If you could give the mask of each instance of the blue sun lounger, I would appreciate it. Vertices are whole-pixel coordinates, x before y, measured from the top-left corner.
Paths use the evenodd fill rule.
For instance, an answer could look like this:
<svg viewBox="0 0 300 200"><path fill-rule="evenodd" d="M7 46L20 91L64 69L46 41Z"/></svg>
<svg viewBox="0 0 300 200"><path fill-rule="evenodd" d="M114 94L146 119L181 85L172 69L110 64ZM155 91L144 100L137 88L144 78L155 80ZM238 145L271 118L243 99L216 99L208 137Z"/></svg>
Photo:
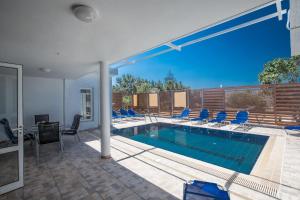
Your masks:
<svg viewBox="0 0 300 200"><path fill-rule="evenodd" d="M236 124L241 126L244 127L248 120L249 114L247 111L238 111L236 115L236 118L235 119L230 121L231 124Z"/></svg>
<svg viewBox="0 0 300 200"><path fill-rule="evenodd" d="M191 121L202 122L207 122L209 117L209 113L208 109L204 108L204 110L203 108L199 114L199 117L191 119Z"/></svg>
<svg viewBox="0 0 300 200"><path fill-rule="evenodd" d="M220 111L219 113L218 111L216 118L215 118L211 120L208 121L211 123L218 123L219 124L224 123L227 117L227 113L224 111Z"/></svg>
<svg viewBox="0 0 300 200"><path fill-rule="evenodd" d="M127 113L128 113L129 116L134 117L145 117L145 115L137 113L137 112L132 109L128 109Z"/></svg>
<svg viewBox="0 0 300 200"><path fill-rule="evenodd" d="M293 131L295 131L298 135L300 132L300 125L289 125L291 126L287 126L283 127L287 135L293 134L295 133L288 132L288 130Z"/></svg>
<svg viewBox="0 0 300 200"><path fill-rule="evenodd" d="M129 111L124 110L126 109L120 108L120 111L119 109L121 116L123 116L124 118L128 117L131 117L128 112Z"/></svg>
<svg viewBox="0 0 300 200"><path fill-rule="evenodd" d="M184 120L189 118L190 110L189 108L184 108L180 115L174 115L173 114L172 119L179 119Z"/></svg>
<svg viewBox="0 0 300 200"><path fill-rule="evenodd" d="M295 125L293 126L285 126L284 128L288 130L291 130L300 131L300 125Z"/></svg>
<svg viewBox="0 0 300 200"><path fill-rule="evenodd" d="M230 198L228 192L220 189L216 183L205 182L196 180L194 180L190 182L184 184L184 189L183 200L196 199L206 199L225 200L230 200Z"/></svg>
<svg viewBox="0 0 300 200"><path fill-rule="evenodd" d="M117 115L119 114L115 111L113 109L112 112L112 118L113 120L117 119L121 119L125 117L123 116Z"/></svg>

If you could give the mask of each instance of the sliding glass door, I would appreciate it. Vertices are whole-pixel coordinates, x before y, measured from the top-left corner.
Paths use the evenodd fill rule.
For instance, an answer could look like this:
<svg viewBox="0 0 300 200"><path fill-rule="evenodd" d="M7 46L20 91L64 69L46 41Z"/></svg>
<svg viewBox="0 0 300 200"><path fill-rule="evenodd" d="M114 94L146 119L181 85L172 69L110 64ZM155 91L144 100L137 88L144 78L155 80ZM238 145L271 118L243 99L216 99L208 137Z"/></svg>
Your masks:
<svg viewBox="0 0 300 200"><path fill-rule="evenodd" d="M23 134L22 101L22 66L18 65L11 64L5 63L0 63L0 178L0 195L13 190L19 188L23 186Z"/></svg>

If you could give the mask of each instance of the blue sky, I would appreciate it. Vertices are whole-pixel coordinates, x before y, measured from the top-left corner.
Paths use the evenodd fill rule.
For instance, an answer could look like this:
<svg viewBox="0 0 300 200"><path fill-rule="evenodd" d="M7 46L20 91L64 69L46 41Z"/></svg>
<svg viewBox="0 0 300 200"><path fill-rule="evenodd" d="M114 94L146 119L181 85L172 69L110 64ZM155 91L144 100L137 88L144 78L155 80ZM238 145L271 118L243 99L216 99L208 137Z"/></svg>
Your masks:
<svg viewBox="0 0 300 200"><path fill-rule="evenodd" d="M184 48L179 52L173 51L163 55L120 68L118 77L124 74L130 74L151 80L162 80L167 74L170 69L173 72L176 78L192 88L205 88L218 87L222 84L224 86L252 85L259 84L258 75L263 69L263 64L277 57L290 57L290 38L289 31L285 28L286 20L286 15L284 15L284 19L279 22L277 17L239 30L198 43ZM272 13L276 11L275 5L269 7L210 29L182 39L174 42L176 44L181 44L186 41L204 36L247 21ZM168 48L164 46L132 58L138 58ZM287 7L287 0L283 6ZM116 81L114 77L113 83Z"/></svg>

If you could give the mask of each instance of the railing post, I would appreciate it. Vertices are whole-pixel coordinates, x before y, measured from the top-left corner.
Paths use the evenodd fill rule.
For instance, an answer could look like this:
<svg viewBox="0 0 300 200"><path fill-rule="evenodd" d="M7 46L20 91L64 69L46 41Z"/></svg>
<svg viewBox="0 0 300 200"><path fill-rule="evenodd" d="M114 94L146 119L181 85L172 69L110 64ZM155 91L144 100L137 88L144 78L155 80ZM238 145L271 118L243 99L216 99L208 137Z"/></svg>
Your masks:
<svg viewBox="0 0 300 200"><path fill-rule="evenodd" d="M223 88L222 87L223 91L223 103L224 111L226 111L226 98L225 89Z"/></svg>
<svg viewBox="0 0 300 200"><path fill-rule="evenodd" d="M175 115L174 114L174 91L171 90L170 92L171 98L171 116Z"/></svg>
<svg viewBox="0 0 300 200"><path fill-rule="evenodd" d="M204 103L204 89L202 89L201 92L201 109L203 109Z"/></svg>
<svg viewBox="0 0 300 200"><path fill-rule="evenodd" d="M190 108L189 97L190 99L189 95L191 93L189 91L191 90L187 89L186 90L186 105L189 109Z"/></svg>
<svg viewBox="0 0 300 200"><path fill-rule="evenodd" d="M158 97L157 96L158 104L158 116L160 116L160 90L157 95Z"/></svg>
<svg viewBox="0 0 300 200"><path fill-rule="evenodd" d="M276 125L278 121L277 112L276 106L277 108L276 101L276 91L277 93L276 89L277 85L275 84L273 84L272 91L273 89L272 94L273 92L272 98L273 96L273 106L275 117L275 123Z"/></svg>
<svg viewBox="0 0 300 200"><path fill-rule="evenodd" d="M147 113L151 113L149 111L149 94L151 93L146 93L147 97Z"/></svg>

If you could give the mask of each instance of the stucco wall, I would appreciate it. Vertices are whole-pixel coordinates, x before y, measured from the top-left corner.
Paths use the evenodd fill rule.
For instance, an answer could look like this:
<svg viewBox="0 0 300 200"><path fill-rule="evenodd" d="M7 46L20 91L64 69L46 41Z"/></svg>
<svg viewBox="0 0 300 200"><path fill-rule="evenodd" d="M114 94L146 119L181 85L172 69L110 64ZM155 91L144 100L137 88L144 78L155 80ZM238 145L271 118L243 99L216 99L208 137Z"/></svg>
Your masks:
<svg viewBox="0 0 300 200"><path fill-rule="evenodd" d="M63 80L59 79L38 78L34 77L28 77L24 76L23 79L23 105L24 127L29 130L33 123L34 125L34 115L39 114L49 114L50 118L50 121L59 121L62 125L63 121Z"/></svg>
<svg viewBox="0 0 300 200"><path fill-rule="evenodd" d="M65 105L66 121L66 125L69 126L72 124L73 116L78 113L80 114L81 108L81 102L80 89L85 88L92 88L93 94L93 119L89 121L81 121L80 128L82 130L84 129L97 128L99 123L99 89L98 83L99 83L98 73L94 72L96 73L91 73L81 77L79 79L73 80L66 80L65 85Z"/></svg>
<svg viewBox="0 0 300 200"><path fill-rule="evenodd" d="M290 0L290 7L291 12L290 17L291 35L291 54L294 55L300 55L300 0Z"/></svg>

